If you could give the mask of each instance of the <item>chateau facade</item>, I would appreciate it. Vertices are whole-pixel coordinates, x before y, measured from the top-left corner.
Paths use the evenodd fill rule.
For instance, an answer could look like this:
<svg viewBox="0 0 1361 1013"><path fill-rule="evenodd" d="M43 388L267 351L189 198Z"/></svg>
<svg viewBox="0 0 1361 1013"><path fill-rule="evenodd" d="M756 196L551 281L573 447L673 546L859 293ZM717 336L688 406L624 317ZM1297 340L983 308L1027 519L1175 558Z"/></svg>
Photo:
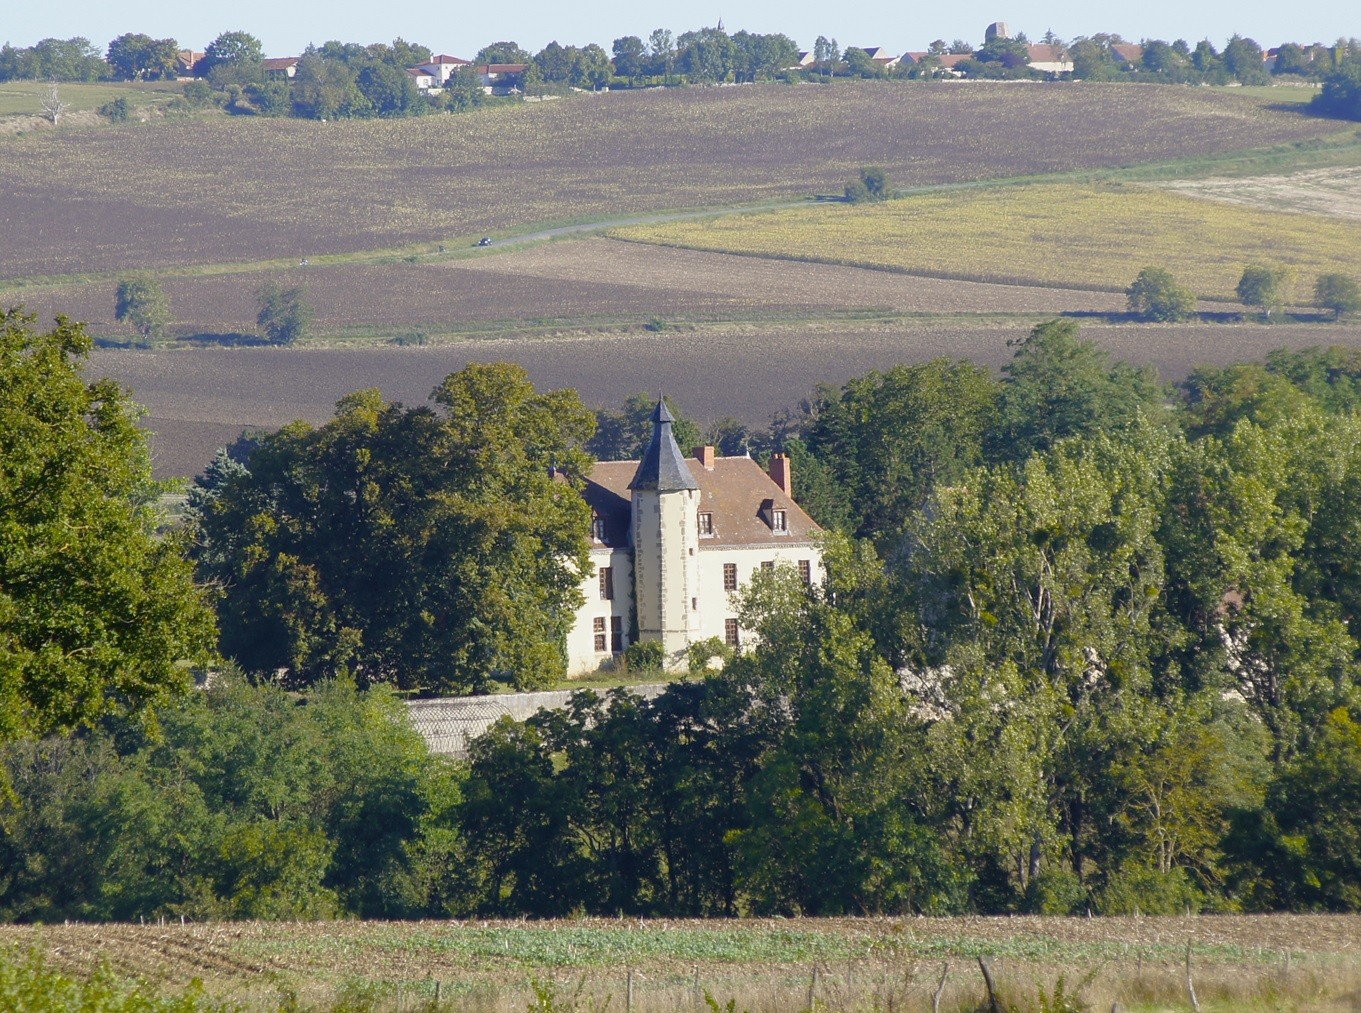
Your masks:
<svg viewBox="0 0 1361 1013"><path fill-rule="evenodd" d="M732 594L761 569L789 563L810 583L821 578L823 564L817 536L821 530L793 499L791 464L782 453L773 456L768 474L749 457L717 457L713 447L698 448L692 458L684 457L674 438L672 414L660 402L653 414L654 433L642 461L597 462L587 479L584 495L592 510L591 566L582 583L583 603L567 640L568 672L574 676L592 672L624 651L634 639L662 643L668 668L683 667L689 645L715 637L737 648L748 631L740 628Z"/></svg>

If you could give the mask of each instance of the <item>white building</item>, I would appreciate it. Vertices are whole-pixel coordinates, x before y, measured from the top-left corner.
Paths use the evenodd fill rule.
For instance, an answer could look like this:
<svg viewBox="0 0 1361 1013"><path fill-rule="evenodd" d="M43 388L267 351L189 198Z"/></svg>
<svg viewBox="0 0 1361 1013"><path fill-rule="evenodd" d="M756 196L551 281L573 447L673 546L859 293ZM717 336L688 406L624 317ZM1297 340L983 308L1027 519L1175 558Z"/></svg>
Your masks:
<svg viewBox="0 0 1361 1013"><path fill-rule="evenodd" d="M653 414L654 433L642 461L597 462L587 479L584 495L593 512L591 566L581 585L585 600L567 640L568 670L573 676L591 672L622 652L634 639L662 642L668 667L683 666L688 645L714 637L739 647L748 631L740 629L732 594L758 570L789 563L809 582L821 579L820 529L793 499L789 458L776 453L767 474L749 457L717 458L713 447L698 448L694 457L686 459L673 438L671 414L661 402Z"/></svg>

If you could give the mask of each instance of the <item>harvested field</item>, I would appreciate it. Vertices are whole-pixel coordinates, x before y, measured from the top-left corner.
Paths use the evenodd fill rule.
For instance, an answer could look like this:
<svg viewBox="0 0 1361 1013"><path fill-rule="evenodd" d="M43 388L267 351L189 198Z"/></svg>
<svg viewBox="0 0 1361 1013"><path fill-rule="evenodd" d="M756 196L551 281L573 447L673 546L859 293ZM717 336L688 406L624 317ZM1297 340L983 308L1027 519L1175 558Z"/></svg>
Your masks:
<svg viewBox="0 0 1361 1013"><path fill-rule="evenodd" d="M704 250L887 268L923 274L1015 283L1124 290L1144 264L1164 267L1203 297L1231 300L1245 264L1264 260L1294 266L1301 274L1301 293L1311 292L1314 274L1339 271L1361 276L1361 223L1223 204L1137 186L1080 187L1061 183L912 196L875 205L829 205L696 221L670 222L615 230L622 238Z"/></svg>
<svg viewBox="0 0 1361 1013"><path fill-rule="evenodd" d="M298 349L257 348L156 351L104 350L94 353L87 372L121 380L148 409L158 476L196 474L211 458L213 452L243 426L275 427L298 417L317 423L330 419L335 401L352 390L377 386L389 399L420 404L444 375L471 361L515 361L524 365L540 388L576 387L588 403L615 406L631 393L663 389L674 396L686 413L705 421L731 416L762 426L782 408L795 406L821 382L838 384L867 371L942 356L966 358L998 368L1012 355L1006 341L1025 335L1029 322L1020 320L969 326L955 321L789 325L728 324L622 335L470 341L420 348L379 347ZM1169 325L1083 326L1083 334L1129 362L1156 365L1165 379L1179 379L1198 364L1260 359L1272 348L1338 344L1361 347L1361 324L1173 326Z"/></svg>
<svg viewBox="0 0 1361 1013"><path fill-rule="evenodd" d="M306 1004L367 999L364 1008L398 1009L440 997L450 1010L524 1010L535 980L564 1000L578 990L597 1007L623 1008L631 974L636 1011L703 1008L702 991L760 1012L806 1008L811 987L819 1009L929 1009L943 963L952 966L943 997L946 1009L972 1008L984 996L975 958L988 957L999 988L1032 1003L1039 985L1051 991L1061 973L1071 989L1080 987L1088 1008L1108 1009L1117 1001L1142 1008L1183 1008L1188 944L1196 991L1208 1009L1353 1009L1361 965L1354 946L1361 924L1355 916L1192 917L1188 918L1099 918L783 919L768 921L607 921L359 923L54 926L0 928L0 946L43 946L53 964L68 972L89 974L104 960L119 974L177 987L198 976L210 996L275 1006L290 992Z"/></svg>
<svg viewBox="0 0 1361 1013"><path fill-rule="evenodd" d="M174 311L173 332L184 334L253 333L257 308L254 294L267 279L302 285L318 313L311 332L324 336L356 330L393 334L527 329L544 324L645 324L651 320L728 320L875 311L939 314L1105 312L1124 310L1124 299L1110 294L944 281L864 269L680 250L602 239L550 243L493 256L417 263L317 266L286 272L253 272L164 278L163 285ZM92 283L12 292L44 321L58 312L89 323L94 335L130 338L133 332L113 320L113 283Z"/></svg>
<svg viewBox="0 0 1361 1013"><path fill-rule="evenodd" d="M1281 175L1225 179L1208 179L1165 184L1163 188L1194 197L1199 197L1266 210L1301 213L1348 219L1361 219L1361 167L1341 167Z"/></svg>
<svg viewBox="0 0 1361 1013"><path fill-rule="evenodd" d="M832 87L775 85L617 93L413 120L322 122L228 117L69 129L6 139L0 165L0 264L6 278L316 256L465 237L537 223L836 192L863 163L883 163L898 185L919 185L1132 164L1214 154L1315 137L1340 130L1341 124L1263 107L1259 102L1219 91L1100 84L1010 85L915 82L848 82Z"/></svg>

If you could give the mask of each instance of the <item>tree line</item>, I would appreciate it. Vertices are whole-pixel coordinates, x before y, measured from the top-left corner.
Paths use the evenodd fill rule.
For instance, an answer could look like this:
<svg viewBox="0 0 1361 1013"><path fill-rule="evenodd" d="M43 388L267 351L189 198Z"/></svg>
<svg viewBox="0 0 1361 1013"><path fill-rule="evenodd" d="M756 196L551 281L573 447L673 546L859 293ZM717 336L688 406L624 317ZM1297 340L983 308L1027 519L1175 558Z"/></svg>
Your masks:
<svg viewBox="0 0 1361 1013"><path fill-rule="evenodd" d="M841 48L835 39L820 35L802 64L797 44L788 35L725 31L721 25L676 34L665 28L615 39L608 53L600 44L563 45L555 40L535 54L508 40L486 45L437 92L422 94L405 70L431 60L430 48L403 40L365 45L332 41L305 49L292 77L266 74L261 40L244 31L223 32L206 47L204 58L191 68L181 67L177 41L128 32L111 41L103 54L85 38L45 39L28 48L0 47L0 80L27 79L67 81L172 79L184 72L199 79L185 86L188 105L216 102L233 112L325 119L340 117L394 117L473 108L492 101L475 67L493 63L523 68L505 73L503 84L525 94L549 94L577 90L769 81L827 81L839 78L927 78L945 75L972 78L1055 77L1032 69L1027 36L989 38L976 47L965 40L934 40L919 59L889 67L858 47ZM1059 76L1095 81L1126 80L1182 84L1259 85L1288 81L1323 82L1313 108L1327 115L1361 118L1361 42L1340 38L1333 45L1285 43L1269 61L1258 42L1235 33L1221 50L1209 41L1146 39L1130 48L1119 34L1099 33L1066 41L1049 32L1042 39L1072 69ZM945 70L943 56L965 56Z"/></svg>
<svg viewBox="0 0 1361 1013"><path fill-rule="evenodd" d="M568 709L496 724L458 765L433 759L406 725L394 688L439 693L557 678L590 521L576 487L592 456L634 455L645 432L644 399L592 414L572 392L536 392L518 366L476 365L445 378L430 406L404 407L360 391L320 428L297 423L232 448L196 483L185 528L158 519L133 408L115 386L79 378L87 337L65 321L43 335L12 313L4 331L0 412L15 449L0 462L0 659L9 677L4 700L0 910L9 919L197 917L812 913L1356 910L1361 903L1361 646L1354 632L1361 596L1357 503L1361 479L1361 355L1349 349L1274 353L1264 362L1198 370L1174 389L1083 340L1073 321L1050 321L1019 342L1000 376L962 360L900 366L827 387L765 429L677 422L678 438L763 455L778 447L792 457L800 502L828 529L826 582L809 587L794 572L763 572L739 597L742 625L759 635L714 672L697 652L694 675L654 700L582 691Z"/></svg>

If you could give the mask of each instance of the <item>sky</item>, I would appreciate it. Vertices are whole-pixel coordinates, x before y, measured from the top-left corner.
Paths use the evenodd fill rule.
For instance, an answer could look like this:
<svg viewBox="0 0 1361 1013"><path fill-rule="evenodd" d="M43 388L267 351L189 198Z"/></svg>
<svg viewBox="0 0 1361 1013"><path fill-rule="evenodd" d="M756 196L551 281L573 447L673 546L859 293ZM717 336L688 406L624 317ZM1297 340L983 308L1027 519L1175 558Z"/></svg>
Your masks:
<svg viewBox="0 0 1361 1013"><path fill-rule="evenodd" d="M727 31L783 32L808 49L819 34L836 39L841 46L883 46L894 52L925 48L934 38L980 43L987 24L1000 20L1036 39L1050 29L1064 39L1105 31L1136 41L1141 38L1210 39L1219 47L1234 32L1256 39L1265 49L1285 41L1331 42L1341 36L1361 36L1361 5L1354 0L1310 0L1300 7L1275 0L1143 0L1118 4L1091 0L957 0L951 3L864 2L843 8L810 0L707 0L703 3L638 3L627 0L594 0L586 5L558 0L521 0L513 5L456 3L449 0L407 0L395 4L341 0L238 0L231 4L157 0L5 0L0 15L0 42L27 47L42 38L84 36L101 48L125 31L177 39L184 48L201 49L220 32L242 29L262 40L266 56L296 56L310 42L386 42L398 37L467 59L491 41L512 40L533 52L555 39L566 46L597 42L608 50L613 39L626 35L645 37L655 28L668 27L675 33L723 22Z"/></svg>

